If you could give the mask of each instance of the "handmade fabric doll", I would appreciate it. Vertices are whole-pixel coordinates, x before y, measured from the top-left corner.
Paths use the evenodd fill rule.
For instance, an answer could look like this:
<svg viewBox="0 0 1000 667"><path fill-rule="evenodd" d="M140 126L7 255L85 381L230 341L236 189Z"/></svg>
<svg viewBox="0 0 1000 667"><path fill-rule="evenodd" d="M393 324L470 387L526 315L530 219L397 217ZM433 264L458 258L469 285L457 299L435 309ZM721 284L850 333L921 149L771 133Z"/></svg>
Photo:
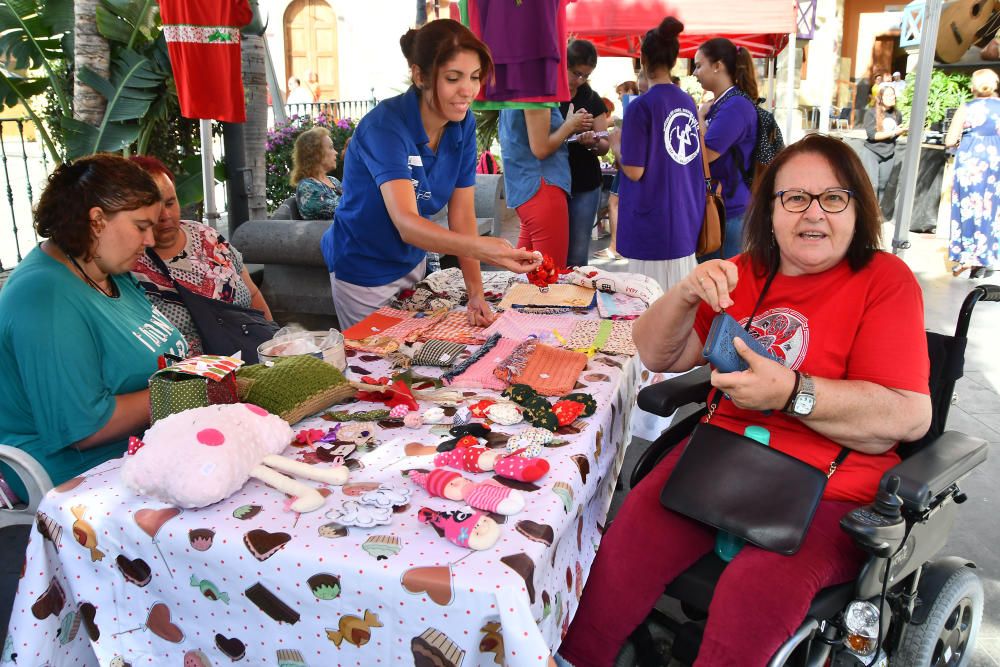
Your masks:
<svg viewBox="0 0 1000 667"><path fill-rule="evenodd" d="M438 468L427 473L413 471L408 476L425 488L432 496L441 497L456 501L463 501L473 508L504 515L511 515L520 512L525 506L524 497L518 491L490 482L477 483L463 477L457 472Z"/></svg>
<svg viewBox="0 0 1000 667"><path fill-rule="evenodd" d="M237 403L203 407L173 414L160 420L145 432L142 440L133 442L122 468L122 477L127 486L137 493L151 496L175 506L189 508L206 506L231 496L253 476L295 498L289 507L295 512L310 512L322 506L326 500L316 489L285 476L282 472L340 486L348 480L348 469L342 465L330 467L314 466L277 456L294 439L294 432L284 420L255 405Z"/></svg>
<svg viewBox="0 0 1000 667"><path fill-rule="evenodd" d="M481 550L488 549L496 543L500 535L500 528L496 522L481 512L466 512L461 510L437 511L423 506L418 512L418 521L433 526L440 536L444 537L456 545L475 550Z"/></svg>

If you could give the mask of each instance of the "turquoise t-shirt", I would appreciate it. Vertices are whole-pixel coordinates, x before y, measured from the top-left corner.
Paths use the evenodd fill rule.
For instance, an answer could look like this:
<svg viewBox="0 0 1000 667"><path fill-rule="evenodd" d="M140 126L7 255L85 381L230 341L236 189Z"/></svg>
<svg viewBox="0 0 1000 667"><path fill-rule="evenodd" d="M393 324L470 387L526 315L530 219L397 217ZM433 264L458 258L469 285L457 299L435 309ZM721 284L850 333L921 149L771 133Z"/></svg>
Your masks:
<svg viewBox="0 0 1000 667"><path fill-rule="evenodd" d="M120 295L112 299L90 287L40 248L35 248L14 270L0 292L0 418L0 443L16 446L38 459L56 485L124 452L127 438L78 452L70 445L91 435L107 424L115 408L114 396L146 389L150 375L157 370L157 358L164 354L187 357L188 345L178 330L147 301L141 288L129 274L112 276ZM24 489L17 479L7 479L20 496Z"/></svg>

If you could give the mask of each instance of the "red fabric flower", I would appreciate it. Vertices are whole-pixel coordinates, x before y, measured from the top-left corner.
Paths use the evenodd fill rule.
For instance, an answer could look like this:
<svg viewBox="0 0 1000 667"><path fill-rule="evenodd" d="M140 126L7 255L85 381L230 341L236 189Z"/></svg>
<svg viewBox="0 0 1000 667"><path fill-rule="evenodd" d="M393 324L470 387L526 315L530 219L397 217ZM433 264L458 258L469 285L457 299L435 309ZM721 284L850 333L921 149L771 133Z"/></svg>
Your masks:
<svg viewBox="0 0 1000 667"><path fill-rule="evenodd" d="M478 446L479 442L478 438L472 435L465 435L458 440L456 444L456 448L461 449Z"/></svg>
<svg viewBox="0 0 1000 667"><path fill-rule="evenodd" d="M530 272L526 276L528 282L540 288L543 288L558 281L559 273L558 268L555 264L554 260L548 255L543 255L542 263L538 268Z"/></svg>
<svg viewBox="0 0 1000 667"><path fill-rule="evenodd" d="M294 442L292 444L295 446L313 446L314 442L319 440L327 433L321 429L304 429L296 434Z"/></svg>

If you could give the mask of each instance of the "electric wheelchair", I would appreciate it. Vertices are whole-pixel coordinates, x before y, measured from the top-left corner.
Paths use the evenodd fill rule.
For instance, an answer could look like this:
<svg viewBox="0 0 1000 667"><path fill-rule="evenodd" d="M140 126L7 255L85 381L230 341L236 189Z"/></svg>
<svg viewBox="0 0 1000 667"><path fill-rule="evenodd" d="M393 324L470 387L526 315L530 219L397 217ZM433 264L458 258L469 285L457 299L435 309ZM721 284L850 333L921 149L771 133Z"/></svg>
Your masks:
<svg viewBox="0 0 1000 667"><path fill-rule="evenodd" d="M845 667L967 665L983 615L984 590L970 560L952 556L934 558L946 541L958 506L966 500L958 484L987 457L987 441L945 429L956 381L962 377L969 322L977 301L1000 301L1000 286L982 284L969 293L962 305L953 336L927 332L930 361L930 386L933 408L931 428L923 438L898 448L902 461L883 476L875 503L846 514L840 525L869 556L856 581L822 589L814 599L800 628L776 651L768 666L793 665ZM657 654L649 625L657 623L672 630L671 660L689 665L695 659L714 587L726 564L712 551L667 585L665 595L678 601L686 619L679 620L655 609L630 637L641 665L663 664L663 658ZM640 391L637 405L649 412L667 417L687 404L703 404L708 394L710 372L707 365ZM631 489L675 446L684 440L707 411L703 405L673 424L641 455L630 477Z"/></svg>

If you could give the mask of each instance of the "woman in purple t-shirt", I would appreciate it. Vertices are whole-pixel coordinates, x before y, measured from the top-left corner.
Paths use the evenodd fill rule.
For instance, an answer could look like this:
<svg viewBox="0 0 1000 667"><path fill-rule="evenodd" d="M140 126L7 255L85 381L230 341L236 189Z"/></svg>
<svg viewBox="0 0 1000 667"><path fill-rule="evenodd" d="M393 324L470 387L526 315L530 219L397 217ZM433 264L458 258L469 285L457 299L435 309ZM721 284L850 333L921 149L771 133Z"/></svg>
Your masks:
<svg viewBox="0 0 1000 667"><path fill-rule="evenodd" d="M671 81L671 72L679 52L679 37L684 25L672 17L667 17L659 26L646 34L641 45L641 62L649 83L648 91L631 101L625 111L621 132L611 134L611 147L621 166L617 251L629 260L629 271L649 276L658 282L665 291L692 271L696 265L694 254L705 211L705 190L698 132L697 110L691 97Z"/></svg>
<svg viewBox="0 0 1000 667"><path fill-rule="evenodd" d="M742 218L750 197L749 178L752 174L752 156L757 134L757 116L756 107L758 91L752 58L745 47L738 47L726 38L714 38L701 45L694 57L694 74L703 88L715 94L713 100L702 104L699 109L699 119L705 130L706 154L710 164L711 175L722 184L726 215L724 244L720 251L703 256L700 261L716 258L730 258L742 251Z"/></svg>

